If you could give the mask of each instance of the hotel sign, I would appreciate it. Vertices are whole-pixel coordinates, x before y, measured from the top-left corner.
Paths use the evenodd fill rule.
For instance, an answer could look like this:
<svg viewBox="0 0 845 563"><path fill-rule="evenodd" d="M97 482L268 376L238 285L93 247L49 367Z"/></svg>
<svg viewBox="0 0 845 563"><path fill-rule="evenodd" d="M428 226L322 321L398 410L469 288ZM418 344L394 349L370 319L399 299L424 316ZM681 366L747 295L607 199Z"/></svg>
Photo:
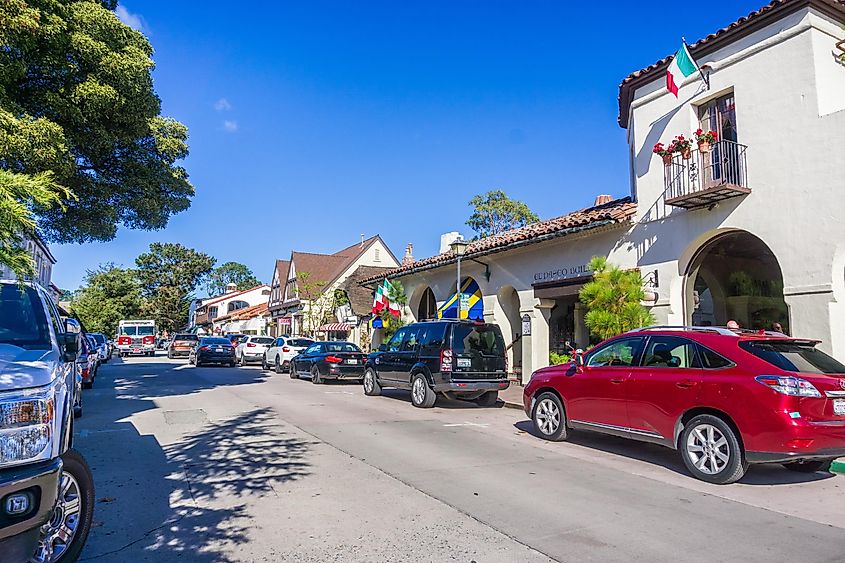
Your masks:
<svg viewBox="0 0 845 563"><path fill-rule="evenodd" d="M592 273L587 264L567 266L557 269L549 270L535 273L533 277L534 283L543 283L587 276Z"/></svg>

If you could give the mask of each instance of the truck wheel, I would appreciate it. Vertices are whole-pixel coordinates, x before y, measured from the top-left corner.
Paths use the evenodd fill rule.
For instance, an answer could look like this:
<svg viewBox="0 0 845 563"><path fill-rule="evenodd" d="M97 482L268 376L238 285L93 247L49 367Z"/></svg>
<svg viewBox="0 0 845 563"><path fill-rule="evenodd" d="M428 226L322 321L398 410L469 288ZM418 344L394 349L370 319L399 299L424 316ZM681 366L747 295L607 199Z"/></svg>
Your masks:
<svg viewBox="0 0 845 563"><path fill-rule="evenodd" d="M436 394L429 386L423 374L417 374L413 379L411 395L412 403L415 407L422 408L430 408L434 406L436 399Z"/></svg>
<svg viewBox="0 0 845 563"><path fill-rule="evenodd" d="M377 396L381 394L381 388L376 375L372 368L368 368L364 374L363 383L364 394L368 396Z"/></svg>
<svg viewBox="0 0 845 563"><path fill-rule="evenodd" d="M72 562L77 560L84 546L92 524L95 494L93 479L89 466L80 453L74 449L69 449L62 455L63 467L59 484L57 504L51 520L42 528L36 553L32 561L40 563Z"/></svg>

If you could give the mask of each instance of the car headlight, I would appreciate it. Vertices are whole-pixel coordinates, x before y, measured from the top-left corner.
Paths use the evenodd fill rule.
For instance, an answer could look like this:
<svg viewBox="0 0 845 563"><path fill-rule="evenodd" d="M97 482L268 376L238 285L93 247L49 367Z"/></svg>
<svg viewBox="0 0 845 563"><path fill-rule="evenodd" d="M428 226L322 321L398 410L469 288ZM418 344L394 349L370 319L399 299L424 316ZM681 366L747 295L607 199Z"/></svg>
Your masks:
<svg viewBox="0 0 845 563"><path fill-rule="evenodd" d="M0 394L0 467L50 459L52 451L52 441L55 424L55 402L56 384L26 393Z"/></svg>

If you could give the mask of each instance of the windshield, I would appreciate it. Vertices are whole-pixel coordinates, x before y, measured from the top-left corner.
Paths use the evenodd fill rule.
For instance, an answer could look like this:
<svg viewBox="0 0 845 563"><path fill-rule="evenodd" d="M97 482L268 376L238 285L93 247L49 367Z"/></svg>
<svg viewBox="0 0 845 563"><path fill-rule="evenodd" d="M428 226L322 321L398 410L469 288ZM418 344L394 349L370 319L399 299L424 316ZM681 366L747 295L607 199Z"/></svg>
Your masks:
<svg viewBox="0 0 845 563"><path fill-rule="evenodd" d="M1 284L0 289L0 343L11 344L22 347L35 348L47 348L51 346L46 316L38 294L33 288L27 286L22 288L13 284Z"/></svg>
<svg viewBox="0 0 845 563"><path fill-rule="evenodd" d="M739 343L740 347L774 366L786 371L806 373L845 374L845 365L821 351L815 348L814 344L808 344L784 341L743 341Z"/></svg>
<svg viewBox="0 0 845 563"><path fill-rule="evenodd" d="M461 323L453 324L452 347L455 353L459 354L463 353L470 354L493 355L504 355L505 349L503 338L500 330L498 326L492 324L472 325Z"/></svg>
<svg viewBox="0 0 845 563"><path fill-rule="evenodd" d="M136 336L147 336L154 335L155 331L155 327L151 325L144 326L130 325L120 327L119 335Z"/></svg>
<svg viewBox="0 0 845 563"><path fill-rule="evenodd" d="M268 345L271 344L274 340L273 338L269 337L254 337L249 341L256 344L264 345Z"/></svg>

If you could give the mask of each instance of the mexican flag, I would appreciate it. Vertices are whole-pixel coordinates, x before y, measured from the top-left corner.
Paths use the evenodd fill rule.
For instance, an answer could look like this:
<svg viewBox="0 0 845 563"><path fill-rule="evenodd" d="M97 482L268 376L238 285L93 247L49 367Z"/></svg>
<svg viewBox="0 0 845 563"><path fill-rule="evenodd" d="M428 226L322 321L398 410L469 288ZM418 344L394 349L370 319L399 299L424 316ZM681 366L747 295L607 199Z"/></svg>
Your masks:
<svg viewBox="0 0 845 563"><path fill-rule="evenodd" d="M374 300L372 308L372 314L378 314L382 310L387 307L388 303L388 298L386 293L385 288L388 283L385 278L384 284L376 289Z"/></svg>
<svg viewBox="0 0 845 563"><path fill-rule="evenodd" d="M401 307L398 303L394 302L389 302L388 306L390 314L396 317L400 317L401 315Z"/></svg>
<svg viewBox="0 0 845 563"><path fill-rule="evenodd" d="M681 47L674 56L667 71L666 78L666 86L669 91L674 94L677 99L679 88L683 80L699 70L697 65L691 56L684 42Z"/></svg>

